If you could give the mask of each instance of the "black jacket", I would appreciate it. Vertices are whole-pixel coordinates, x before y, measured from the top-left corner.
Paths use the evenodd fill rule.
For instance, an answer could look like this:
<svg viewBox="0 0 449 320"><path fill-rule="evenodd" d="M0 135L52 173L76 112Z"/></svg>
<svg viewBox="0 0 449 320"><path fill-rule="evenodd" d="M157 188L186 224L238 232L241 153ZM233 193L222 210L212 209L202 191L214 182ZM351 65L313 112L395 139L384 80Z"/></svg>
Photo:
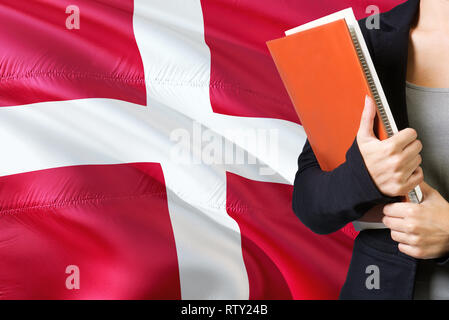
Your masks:
<svg viewBox="0 0 449 320"><path fill-rule="evenodd" d="M369 209L377 204L392 202L398 200L383 195L376 187L367 170L355 139L353 144L347 152L345 163L330 172L322 171L307 140L298 161L298 169L294 183L293 210L303 223L313 231L322 234L330 233L338 230L348 223L358 219ZM362 230L355 240L351 262L346 280L340 294L340 299L412 299L416 269L418 260L399 252L396 242L391 239L390 229ZM410 0L380 15L380 29L366 29L365 18L359 21L360 26L397 125L399 129L408 127L405 90L409 33L410 27L419 11L419 0ZM379 266L380 276L380 289L367 289L365 282L368 276L365 269L370 265ZM445 257L437 260L438 263L449 266Z"/></svg>

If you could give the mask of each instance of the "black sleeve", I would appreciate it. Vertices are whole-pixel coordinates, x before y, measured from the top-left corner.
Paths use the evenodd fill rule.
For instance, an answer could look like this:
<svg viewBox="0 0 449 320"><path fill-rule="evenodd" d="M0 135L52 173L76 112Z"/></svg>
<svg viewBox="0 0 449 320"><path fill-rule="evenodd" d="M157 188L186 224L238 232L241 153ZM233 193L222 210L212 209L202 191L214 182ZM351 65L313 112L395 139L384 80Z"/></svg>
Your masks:
<svg viewBox="0 0 449 320"><path fill-rule="evenodd" d="M325 234L337 231L348 223L358 219L374 205L396 201L398 199L385 196L378 189L371 178L358 147L355 139L352 145L346 154L346 161L334 170L330 171L322 171L308 141L307 140L298 160L298 170L295 176L292 206L295 213L306 226L316 233Z"/></svg>

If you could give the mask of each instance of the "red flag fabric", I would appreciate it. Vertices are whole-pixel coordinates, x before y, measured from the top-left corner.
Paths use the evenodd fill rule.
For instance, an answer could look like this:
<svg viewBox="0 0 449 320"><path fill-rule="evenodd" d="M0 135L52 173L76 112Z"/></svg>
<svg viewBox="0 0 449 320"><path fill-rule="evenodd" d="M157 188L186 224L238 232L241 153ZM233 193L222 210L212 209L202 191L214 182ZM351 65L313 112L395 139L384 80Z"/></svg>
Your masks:
<svg viewBox="0 0 449 320"><path fill-rule="evenodd" d="M163 1L131 0L88 1L24 0L10 1L0 0L0 43L0 229L0 299L337 299L350 260L354 231L350 225L343 230L327 236L315 235L296 218L291 209L291 194L297 159L306 137L266 48L265 41L281 36L285 30L352 5L359 19L367 14L368 1L226 0ZM382 12L403 1L383 0L376 3Z"/></svg>

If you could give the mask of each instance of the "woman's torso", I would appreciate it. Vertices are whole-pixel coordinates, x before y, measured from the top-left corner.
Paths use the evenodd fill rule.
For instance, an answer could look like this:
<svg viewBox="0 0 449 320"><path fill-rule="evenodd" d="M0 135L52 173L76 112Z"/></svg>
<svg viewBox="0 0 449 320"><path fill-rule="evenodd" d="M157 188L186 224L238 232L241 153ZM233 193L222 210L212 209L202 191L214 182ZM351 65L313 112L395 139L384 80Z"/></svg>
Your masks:
<svg viewBox="0 0 449 320"><path fill-rule="evenodd" d="M410 125L418 132L418 135L424 146L421 155L423 159L422 166L426 182L433 187L438 190L445 199L449 199L449 89L430 88L407 83L406 90L407 112ZM415 281L414 299L449 299L449 268L437 265L433 260L419 260Z"/></svg>

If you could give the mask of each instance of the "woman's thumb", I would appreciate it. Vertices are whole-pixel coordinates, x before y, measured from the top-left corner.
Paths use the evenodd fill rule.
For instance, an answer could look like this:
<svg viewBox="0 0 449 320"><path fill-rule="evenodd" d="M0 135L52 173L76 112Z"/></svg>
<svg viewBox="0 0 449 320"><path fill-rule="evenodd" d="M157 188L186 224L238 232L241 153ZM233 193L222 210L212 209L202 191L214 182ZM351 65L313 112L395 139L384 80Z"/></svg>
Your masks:
<svg viewBox="0 0 449 320"><path fill-rule="evenodd" d="M374 130L373 129L374 125L374 121L376 114L376 108L375 104L373 100L370 96L366 95L365 100L365 105L363 110L359 128L358 132L358 136L365 137L373 137L375 138Z"/></svg>

